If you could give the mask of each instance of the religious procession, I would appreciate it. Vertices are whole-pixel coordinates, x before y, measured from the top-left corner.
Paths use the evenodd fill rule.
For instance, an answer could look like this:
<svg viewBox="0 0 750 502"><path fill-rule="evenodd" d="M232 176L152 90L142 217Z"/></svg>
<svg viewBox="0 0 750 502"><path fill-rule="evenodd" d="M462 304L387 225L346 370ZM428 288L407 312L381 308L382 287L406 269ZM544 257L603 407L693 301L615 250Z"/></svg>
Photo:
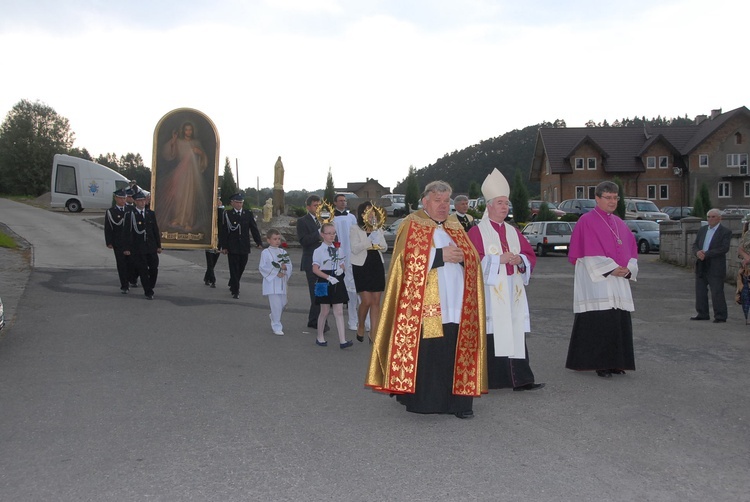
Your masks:
<svg viewBox="0 0 750 502"><path fill-rule="evenodd" d="M546 386L534 379L525 336L532 331L526 289L536 264L536 254L522 233L508 222L510 187L504 175L495 168L480 187L487 204L483 217L477 221L467 214L468 200L458 199L455 213L451 213L452 186L442 181L429 182L422 194L422 208L405 217L396 236L387 273L385 254L389 247L383 233L384 210L367 200L350 212L345 195L336 194L332 206L315 194L305 200L307 214L296 219L296 237L302 252L299 265L308 287L307 327L315 332L314 347L328 347L329 320L335 327L341 351L355 346L346 329L355 333L356 341L372 348L364 386L394 398L412 413L449 414L465 420L474 417L472 401L493 389L511 389L515 392L538 391ZM605 180L596 187L596 209L580 217L572 236L567 260L575 267L574 322L565 366L574 371L589 371L605 379L635 370L631 313L635 311L629 283L638 277L637 246L632 233L614 212L619 198L617 184ZM294 268L279 229L267 228L264 243L253 212L245 209L242 192L229 196L230 208L216 200L215 248L206 250L205 286L217 288L216 266L221 255L227 256L229 294L239 300L242 279L252 247L261 249L258 270L262 280L261 295L267 297L271 333L284 336L283 314L288 305L288 287ZM116 190L115 203L105 214L105 244L115 252L121 294L128 294L140 284L148 301L154 298L162 243L157 218L144 191ZM270 198L264 211L273 207Z"/></svg>

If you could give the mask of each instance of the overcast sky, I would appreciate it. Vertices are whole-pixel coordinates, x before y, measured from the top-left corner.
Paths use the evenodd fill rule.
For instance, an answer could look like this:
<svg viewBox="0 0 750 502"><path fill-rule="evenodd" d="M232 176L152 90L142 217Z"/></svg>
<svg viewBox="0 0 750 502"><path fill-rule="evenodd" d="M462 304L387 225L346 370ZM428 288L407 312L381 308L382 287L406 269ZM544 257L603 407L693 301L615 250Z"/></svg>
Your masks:
<svg viewBox="0 0 750 502"><path fill-rule="evenodd" d="M390 188L405 177L410 165L422 169L445 154L541 121L564 119L569 127L633 116L690 116L748 105L747 21L750 17L750 2L739 0L520 1L516 0L214 0L208 1L0 0L0 45L3 55L3 75L0 85L0 113L4 116L21 99L44 102L69 120L78 146L93 154L139 152L148 166L152 165L154 127L171 110L184 107L198 109L212 119L219 132L221 168L225 157L238 161L241 187L272 187L274 162L281 155L286 170L285 189L323 189L330 166L336 187L373 177Z"/></svg>

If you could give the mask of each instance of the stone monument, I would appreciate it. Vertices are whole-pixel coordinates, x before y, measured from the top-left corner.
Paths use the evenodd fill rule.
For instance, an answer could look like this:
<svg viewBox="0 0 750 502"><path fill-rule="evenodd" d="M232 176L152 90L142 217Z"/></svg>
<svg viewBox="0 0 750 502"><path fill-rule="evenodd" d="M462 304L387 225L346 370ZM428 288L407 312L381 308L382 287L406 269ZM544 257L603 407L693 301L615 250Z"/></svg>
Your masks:
<svg viewBox="0 0 750 502"><path fill-rule="evenodd" d="M285 214L284 193L283 185L284 171L284 167L280 156L279 155L274 167L274 181L272 198L273 210L273 215L277 216Z"/></svg>
<svg viewBox="0 0 750 502"><path fill-rule="evenodd" d="M266 223L270 222L273 216L273 202L272 198L268 198L265 203L263 207L263 222L267 222Z"/></svg>

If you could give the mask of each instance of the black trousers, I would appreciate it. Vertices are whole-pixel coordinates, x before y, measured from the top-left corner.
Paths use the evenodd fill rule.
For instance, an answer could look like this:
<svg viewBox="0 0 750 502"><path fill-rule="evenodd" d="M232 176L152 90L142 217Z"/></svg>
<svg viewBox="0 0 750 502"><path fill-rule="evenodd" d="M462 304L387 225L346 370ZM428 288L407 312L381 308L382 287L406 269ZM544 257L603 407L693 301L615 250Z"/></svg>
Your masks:
<svg viewBox="0 0 750 502"><path fill-rule="evenodd" d="M726 320L728 313L724 292L724 278L721 276L710 275L703 273L696 275L695 285L696 297L696 301L695 306L698 316L707 318L710 317L708 293L710 287L711 298L711 302L713 306L714 318L720 320Z"/></svg>
<svg viewBox="0 0 750 502"><path fill-rule="evenodd" d="M514 388L523 386L535 382L534 375L530 367L528 350L525 343L525 351L526 355L524 359L514 359L507 357L496 357L494 354L494 334L488 332L487 337L488 383L488 387L491 389Z"/></svg>
<svg viewBox="0 0 750 502"><path fill-rule="evenodd" d="M205 255L206 259L207 269L204 275L204 282L207 282L211 284L215 284L216 280L215 274L214 270L219 258L220 253L211 251L205 251Z"/></svg>
<svg viewBox="0 0 750 502"><path fill-rule="evenodd" d="M249 255L245 253L228 253L228 266L230 274L229 287L232 294L239 294L240 286L240 281L248 260Z"/></svg>
<svg viewBox="0 0 750 502"><path fill-rule="evenodd" d="M124 251L122 248L114 247L113 248L116 261L117 270L120 283L120 288L123 290L129 290L130 266L130 260L128 256L124 255Z"/></svg>
<svg viewBox="0 0 750 502"><path fill-rule="evenodd" d="M320 305L316 304L315 289L315 283L317 282L318 278L311 270L306 272L306 276L311 304L308 316L308 327L317 327L318 318L320 313Z"/></svg>
<svg viewBox="0 0 750 502"><path fill-rule="evenodd" d="M140 254L130 255L134 267L141 282L145 295L149 296L154 294L154 288L157 281L158 273L159 257L157 253L149 253L147 254Z"/></svg>

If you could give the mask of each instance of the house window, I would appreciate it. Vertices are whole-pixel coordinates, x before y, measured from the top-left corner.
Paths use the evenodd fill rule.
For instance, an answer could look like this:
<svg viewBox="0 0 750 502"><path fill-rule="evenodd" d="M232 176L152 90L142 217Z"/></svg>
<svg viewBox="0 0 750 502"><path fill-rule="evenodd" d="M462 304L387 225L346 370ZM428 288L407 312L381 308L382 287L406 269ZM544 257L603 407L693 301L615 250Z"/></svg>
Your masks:
<svg viewBox="0 0 750 502"><path fill-rule="evenodd" d="M588 189L588 198L591 199L595 199L595 196L596 186L589 186Z"/></svg>
<svg viewBox="0 0 750 502"><path fill-rule="evenodd" d="M555 187L553 189L553 194L554 200L552 201L556 203L559 202L558 195L558 189L559 188Z"/></svg>
<svg viewBox="0 0 750 502"><path fill-rule="evenodd" d="M575 194L576 192L575 198L582 199L580 198L584 198L584 187L582 186L576 186L575 189Z"/></svg>
<svg viewBox="0 0 750 502"><path fill-rule="evenodd" d="M647 198L651 200L652 199L656 199L656 185L647 185Z"/></svg>
<svg viewBox="0 0 750 502"><path fill-rule="evenodd" d="M668 200L669 198L669 186L665 184L659 186L659 199L664 200Z"/></svg>
<svg viewBox="0 0 750 502"><path fill-rule="evenodd" d="M660 169L664 169L668 168L668 157L666 156L660 156L659 159L659 167Z"/></svg>
<svg viewBox="0 0 750 502"><path fill-rule="evenodd" d="M737 153L733 154L727 154L727 168L736 168L738 167L747 166L748 162L748 153Z"/></svg>
<svg viewBox="0 0 750 502"><path fill-rule="evenodd" d="M731 186L730 182L719 182L718 185L718 197L721 198L727 198L731 197Z"/></svg>
<svg viewBox="0 0 750 502"><path fill-rule="evenodd" d="M742 135L740 132L736 132L738 133L735 133L735 144L738 145L742 144Z"/></svg>
<svg viewBox="0 0 750 502"><path fill-rule="evenodd" d="M750 198L750 182L746 181L744 183L744 197L746 198Z"/></svg>
<svg viewBox="0 0 750 502"><path fill-rule="evenodd" d="M587 158L587 166L588 170L595 170L596 168L596 158Z"/></svg>
<svg viewBox="0 0 750 502"><path fill-rule="evenodd" d="M550 176L549 175L551 174L551 170L550 165L548 160L547 159L545 163L546 165L546 175Z"/></svg>
<svg viewBox="0 0 750 502"><path fill-rule="evenodd" d="M576 158L575 161L575 169L578 170L583 170L584 168L584 159L582 158Z"/></svg>
<svg viewBox="0 0 750 502"><path fill-rule="evenodd" d="M705 168L709 167L709 158L707 154L700 154L699 157L699 167L701 168Z"/></svg>
<svg viewBox="0 0 750 502"><path fill-rule="evenodd" d="M655 169L656 167L656 157L650 156L652 157L647 157L647 161L646 166L648 169Z"/></svg>

